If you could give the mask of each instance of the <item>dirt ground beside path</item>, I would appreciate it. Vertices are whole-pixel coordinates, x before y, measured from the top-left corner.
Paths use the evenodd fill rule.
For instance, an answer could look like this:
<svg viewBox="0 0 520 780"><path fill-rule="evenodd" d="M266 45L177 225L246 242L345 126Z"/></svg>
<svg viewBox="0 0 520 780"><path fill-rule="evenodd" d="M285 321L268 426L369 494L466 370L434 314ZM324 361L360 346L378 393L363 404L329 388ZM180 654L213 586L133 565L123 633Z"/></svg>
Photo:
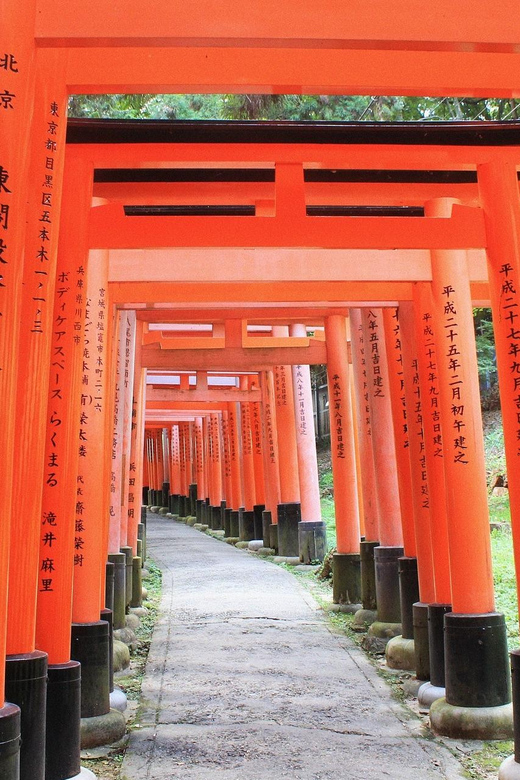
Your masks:
<svg viewBox="0 0 520 780"><path fill-rule="evenodd" d="M210 780L263 780L288 777L292 780L382 779L409 780L462 779L461 766L444 746L423 736L421 721L397 702L363 653L346 638L330 632L317 603L290 572L231 547L173 520L150 514L148 526L148 550L163 572L163 594L159 619L154 634L143 685L141 706L121 771L123 780Z"/></svg>

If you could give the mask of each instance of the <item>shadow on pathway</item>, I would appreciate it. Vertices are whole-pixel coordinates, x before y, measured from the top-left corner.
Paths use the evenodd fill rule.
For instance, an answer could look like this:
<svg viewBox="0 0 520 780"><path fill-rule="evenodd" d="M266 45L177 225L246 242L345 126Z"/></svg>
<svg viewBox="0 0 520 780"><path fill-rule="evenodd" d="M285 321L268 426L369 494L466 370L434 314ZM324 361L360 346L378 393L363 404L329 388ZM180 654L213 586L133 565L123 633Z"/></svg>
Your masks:
<svg viewBox="0 0 520 780"><path fill-rule="evenodd" d="M147 543L149 554L163 571L163 593L159 618L154 632L142 692L142 714L132 735L121 773L124 780L210 780L279 780L363 780L425 780L462 778L459 765L443 746L420 736L420 724L410 712L393 700L388 688L362 653L347 638L331 633L315 602L291 574L277 566L236 549L169 518L149 514Z"/></svg>

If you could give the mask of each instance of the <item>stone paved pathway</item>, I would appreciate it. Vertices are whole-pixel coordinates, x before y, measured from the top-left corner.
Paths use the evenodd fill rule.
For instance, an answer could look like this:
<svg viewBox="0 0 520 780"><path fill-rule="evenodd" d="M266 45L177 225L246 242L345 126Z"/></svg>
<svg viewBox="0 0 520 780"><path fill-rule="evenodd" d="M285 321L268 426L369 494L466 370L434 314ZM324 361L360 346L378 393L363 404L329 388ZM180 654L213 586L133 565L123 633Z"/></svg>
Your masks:
<svg viewBox="0 0 520 780"><path fill-rule="evenodd" d="M147 550L163 571L163 593L160 616L154 634L143 685L143 707L138 728L133 732L121 774L125 780L279 780L366 780L462 780L459 764L443 746L421 736L420 722L395 700L366 657L344 637L331 633L316 603L291 574L277 566L229 546L173 520L149 514Z"/></svg>

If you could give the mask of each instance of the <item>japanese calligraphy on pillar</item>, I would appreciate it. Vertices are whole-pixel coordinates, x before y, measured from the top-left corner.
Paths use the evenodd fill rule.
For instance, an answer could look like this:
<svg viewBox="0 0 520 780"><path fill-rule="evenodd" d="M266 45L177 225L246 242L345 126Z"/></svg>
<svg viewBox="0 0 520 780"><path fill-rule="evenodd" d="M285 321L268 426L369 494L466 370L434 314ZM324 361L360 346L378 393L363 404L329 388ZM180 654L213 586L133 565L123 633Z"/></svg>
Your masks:
<svg viewBox="0 0 520 780"><path fill-rule="evenodd" d="M398 309L395 309L391 319L393 320L391 345L392 351L388 356L388 360L393 360L397 370L396 371L399 382L399 398L401 406L401 416L402 436L397 438L405 449L409 447L409 435L405 391L405 385L403 365L402 349ZM420 406L420 398L418 402Z"/></svg>
<svg viewBox="0 0 520 780"><path fill-rule="evenodd" d="M357 338L359 347L360 363L362 370L363 386L362 384L363 391L362 395L364 401L363 410L367 436L371 436L371 426L370 407L368 383L367 363L365 345L363 325L360 323L357 329Z"/></svg>
<svg viewBox="0 0 520 780"><path fill-rule="evenodd" d="M306 414L303 368L300 364L295 367L295 393L297 401L297 406L296 411L298 431L300 435L308 435L308 426Z"/></svg>
<svg viewBox="0 0 520 780"><path fill-rule="evenodd" d="M246 403L241 403L241 419L242 441L242 453L243 457L250 456L253 452L251 434L251 422L250 405L247 401Z"/></svg>
<svg viewBox="0 0 520 780"><path fill-rule="evenodd" d="M422 350L425 369L425 380L428 391L428 397L425 401L424 412L428 425L425 421L425 434L431 436L433 443L433 456L443 458L441 420L441 416L439 404L439 381L437 365L436 347L432 315L431 311L423 311L422 316L422 342L420 346Z"/></svg>
<svg viewBox="0 0 520 780"><path fill-rule="evenodd" d="M506 341L508 346L507 354L509 361L509 376L508 381L510 390L516 410L516 455L520 457L520 326L516 321L520 316L519 312L518 291L515 284L513 266L508 261L499 266L500 304L500 320L505 328Z"/></svg>
<svg viewBox="0 0 520 780"><path fill-rule="evenodd" d="M367 360L370 367L369 372L369 383L372 388L372 394L374 398L380 398L385 397L385 390L383 377L381 371L380 341L382 337L381 326L377 313L370 310L368 314L368 321L367 325L368 333L368 350Z"/></svg>
<svg viewBox="0 0 520 780"><path fill-rule="evenodd" d="M332 418L331 423L335 430L336 436L336 457L341 459L345 458L344 424L348 421L344 422L343 415L343 390L340 377L337 373L332 376L333 381L330 390L331 401L330 405L332 409Z"/></svg>
<svg viewBox="0 0 520 780"><path fill-rule="evenodd" d="M223 413L222 418L222 432L224 451L224 477L227 479L231 478L231 448L232 444L229 429L229 413ZM202 439L200 443L201 449L201 458L202 456Z"/></svg>
<svg viewBox="0 0 520 780"><path fill-rule="evenodd" d="M279 406L287 406L287 386L286 367L282 365L280 366L276 366L275 371L275 379L276 401Z"/></svg>
<svg viewBox="0 0 520 780"><path fill-rule="evenodd" d="M45 476L42 503L42 532L40 550L40 593L53 592L53 580L63 556L57 556L54 551L61 546L60 532L69 521L69 517L63 516L65 487L64 482L68 475L66 469L70 469L70 437L73 430L76 436L78 429L73 420L71 410L71 391L74 387L74 364L80 356L75 353L82 348L76 336L75 324L83 315L83 296L78 300L76 290L77 282L83 277L83 269L80 265L75 272L64 270L58 272L54 298L54 308L48 407L45 449ZM80 496L75 504L76 515L82 518L84 508ZM74 559L83 559L81 548L74 543ZM77 423L77 405L75 417Z"/></svg>
<svg viewBox="0 0 520 780"><path fill-rule="evenodd" d="M236 445L236 438L233 431L236 431L236 417L235 404L233 403L229 405L228 415L230 434L229 440L230 446L230 462L236 462L237 458Z"/></svg>
<svg viewBox="0 0 520 780"><path fill-rule="evenodd" d="M461 354L458 345L458 339L459 335L457 317L457 311L455 299L456 291L452 285L445 285L442 292L444 302L443 317L444 333L442 339L442 347L441 356L447 366L448 374L450 378L448 384L449 391L451 420L446 426L445 435L452 439L454 463L465 465L469 464L465 432L466 425L465 418L466 407L465 398L466 391L461 371L462 367L459 358Z"/></svg>

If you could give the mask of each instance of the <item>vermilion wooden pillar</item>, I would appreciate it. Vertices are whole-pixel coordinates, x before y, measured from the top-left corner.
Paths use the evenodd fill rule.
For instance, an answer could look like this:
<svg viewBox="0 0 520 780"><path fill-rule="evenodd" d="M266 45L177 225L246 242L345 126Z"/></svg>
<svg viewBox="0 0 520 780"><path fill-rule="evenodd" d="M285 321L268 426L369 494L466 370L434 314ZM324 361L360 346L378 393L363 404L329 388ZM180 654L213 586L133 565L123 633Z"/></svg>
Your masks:
<svg viewBox="0 0 520 780"><path fill-rule="evenodd" d="M240 402L241 449L241 456L243 480L243 505L240 510L239 523L239 533L240 541L251 541L255 536L254 512L255 498L255 477L250 408L249 402ZM241 377L241 389L247 390L247 377Z"/></svg>
<svg viewBox="0 0 520 780"><path fill-rule="evenodd" d="M420 387L421 391L425 450L430 502L432 551L434 568L435 602L427 605L428 653L420 657L420 647L416 640L416 668L419 679L429 679L430 683L422 687L418 693L418 699L423 706L429 706L435 699L444 696L445 676L443 615L451 609L451 591L446 491L442 434L438 365L439 355L439 336L433 325L431 284L417 282L414 286L414 310ZM418 619L415 623L420 627L424 625L424 605L417 605L416 610Z"/></svg>
<svg viewBox="0 0 520 780"><path fill-rule="evenodd" d="M433 318L439 338L439 368L444 460L446 480L453 611L445 615L446 698L433 703L431 710L432 725L439 732L453 735L462 733L462 719L453 717L452 707L496 707L497 718L504 707L509 710L510 688L504 618L494 611L494 599L481 416L473 316L466 253L460 250L436 250L431 252L432 264ZM453 204L448 198L426 203L427 215L442 218L451 215ZM493 656L493 673L488 667Z"/></svg>
<svg viewBox="0 0 520 780"><path fill-rule="evenodd" d="M517 582L517 598L520 598L518 583L520 572L520 487L516 478L512 478L516 472L520 451L520 373L520 330L518 326L520 306L520 250L519 241L520 209L516 166L509 162L496 162L478 165L478 181L481 204L484 210L487 240L488 271L499 380L499 387L507 467L515 566ZM520 746L518 736L518 651L513 651L511 658L513 674L513 700L515 707L515 746L514 755L507 759L500 769L500 777L511 778L518 773L520 758Z"/></svg>
<svg viewBox="0 0 520 780"><path fill-rule="evenodd" d="M82 336L86 299L84 285L86 277L88 250L88 215L90 206L93 170L91 164L66 158L58 249L57 272L55 291L45 445L45 462L54 462L52 479L44 480L42 501L39 576L36 622L36 647L48 654L47 726L46 743L46 777L72 777L80 773L80 663L71 659L71 630L74 563L81 562L83 552L76 545L77 535L81 533L83 518L82 496L77 495L77 480L80 436L83 430L81 422L80 403L83 350Z"/></svg>
<svg viewBox="0 0 520 780"><path fill-rule="evenodd" d="M266 482L266 509L263 514L262 522L263 528L263 539L265 547L277 550L278 537L277 530L277 507L280 502L280 473L278 459L278 441L276 425L276 408L274 384L274 376L272 371L267 371L262 374L261 386L262 392L263 420L264 470Z"/></svg>
<svg viewBox="0 0 520 780"><path fill-rule="evenodd" d="M405 372L402 351L402 339L398 311L394 308L385 308L383 312L384 333L388 366L388 379L396 452L397 474L402 525L404 554L408 557L416 557L416 546L414 517L415 513L412 480L412 472L414 479L421 476L417 472L418 459L414 459L411 453L411 441L417 433L417 416L421 414L419 396L410 395L410 403L407 399L407 385L412 381L412 395L417 383L413 384L413 377L409 376L409 371ZM414 454L418 453L414 443ZM414 466L412 470L412 459Z"/></svg>
<svg viewBox="0 0 520 780"><path fill-rule="evenodd" d="M197 497L196 516L199 522L201 522L201 505L206 496L205 477L204 449L203 438L203 420L202 416L195 417L194 432L195 466L195 480L197 488Z"/></svg>
<svg viewBox="0 0 520 780"><path fill-rule="evenodd" d="M263 522L262 518L266 506L264 461L262 427L262 411L260 402L250 402L251 429L254 467L255 481L255 494L254 517L255 526L254 539L263 539ZM258 387L258 380L254 380L251 386Z"/></svg>
<svg viewBox="0 0 520 780"><path fill-rule="evenodd" d="M171 426L171 434L170 439L171 443L170 464L170 488L171 492L170 501L170 509L173 514L177 516L179 509L179 500L181 489L180 460L180 448L179 425L176 424Z"/></svg>
<svg viewBox="0 0 520 780"><path fill-rule="evenodd" d="M378 509L380 546L374 551L377 598L377 611L379 623L400 623L400 602L398 582L398 558L403 555L401 518L395 447L386 347L384 333L382 310L375 308L364 309L362 315L367 363L368 386L371 415L374 463L376 478L376 490ZM374 634L380 627L375 625L371 630Z"/></svg>
<svg viewBox="0 0 520 780"><path fill-rule="evenodd" d="M133 556L137 555L137 526L129 522L129 492L130 466L132 458L132 426L134 410L134 378L136 339L136 320L135 311L126 311L124 324L123 379L122 385L123 401L123 428L121 474L121 539L124 544L132 548Z"/></svg>
<svg viewBox="0 0 520 780"><path fill-rule="evenodd" d="M301 521L298 528L298 546L300 559L306 563L315 560L323 560L327 550L325 525L322 520L320 498L312 400L312 392L309 365L296 365L292 367L294 400L296 423L296 435L301 506ZM296 337L306 337L307 330L304 324L295 324L290 326L290 335Z"/></svg>
<svg viewBox="0 0 520 780"><path fill-rule="evenodd" d="M0 192L0 395L0 450L2 454L2 467L0 471L0 502L3 509L3 519L0 532L0 739L8 748L0 762L0 772L5 773L6 780L19 780L20 711L15 703L5 703L5 671L10 530L12 499L17 388L18 346L22 291L22 274L25 243L27 195L29 191L29 164L31 157L30 133L35 91L35 64L36 54L34 37L35 1L20 3L16 0L6 0L2 5L2 27L0 31L0 69L2 88L8 102L0 123L0 162L3 183Z"/></svg>
<svg viewBox="0 0 520 780"><path fill-rule="evenodd" d="M221 448L221 434L220 415L217 413L211 413L210 418L211 472L211 480L212 492L210 496L211 512L211 520L210 527L214 530L223 530L222 505L222 471Z"/></svg>
<svg viewBox="0 0 520 780"><path fill-rule="evenodd" d="M56 77L64 58L59 53L44 63L39 60L31 135L27 220L25 245L17 385L16 426L17 454L13 471L13 495L16 499L16 515L11 525L7 634L6 697L19 705L26 694L25 686L33 687L31 713L22 708L21 778L42 778L45 770L45 695L46 655L35 648L36 603L39 584L38 567L40 540L43 535L41 523L41 501L44 480L54 479L52 461L44 458L47 403L57 248L65 150L66 92ZM4 208L2 223L10 216ZM39 688L44 696L34 695ZM51 194L52 206L46 205ZM53 542L48 536L48 548Z"/></svg>
<svg viewBox="0 0 520 780"><path fill-rule="evenodd" d="M113 403L113 424L111 432L110 447L111 466L110 475L110 494L108 551L109 555L120 553L121 547L126 546L126 538L122 538L122 472L123 450L124 413L125 397L123 385L124 377L125 324L126 312L117 311L114 341L113 370L114 374L113 387L114 394ZM124 529L126 533L126 523Z"/></svg>
<svg viewBox="0 0 520 780"><path fill-rule="evenodd" d="M278 436L278 452L279 456L281 501L278 507L278 551L281 556L299 557L298 540L298 526L301 516L300 493L298 471L298 463L296 439L296 429L292 375L291 366L281 365L276 367L274 372L276 404L276 420ZM288 335L288 328L284 326L273 326L273 337L284 337Z"/></svg>
<svg viewBox="0 0 520 780"><path fill-rule="evenodd" d="M134 554L138 555L137 540L140 532L144 535L144 528L139 529L141 522L141 516L143 485L144 437L146 378L146 369L141 369L141 350L143 322L136 322L135 343L134 369L131 375L132 393L132 407L130 431L130 453L128 471L127 494L128 540L134 550ZM143 547L145 543L143 539Z"/></svg>
<svg viewBox="0 0 520 780"><path fill-rule="evenodd" d="M352 429L353 424L350 397L349 364L348 364L345 317L337 314L325 318L325 330L327 349L327 373L328 379L331 446L336 524L337 552L334 556L333 583L334 587L333 598L336 603L359 603L361 598L359 546L360 542L359 517L355 464L354 443Z"/></svg>
<svg viewBox="0 0 520 780"><path fill-rule="evenodd" d="M243 505L243 492L240 459L240 444L237 414L237 402L228 402L227 406L228 414L230 459L232 490L232 512L230 518L230 536L238 541L239 539L239 510Z"/></svg>
<svg viewBox="0 0 520 780"><path fill-rule="evenodd" d="M364 610L374 611L376 607L375 572L374 563L374 550L379 544L378 513L372 445L372 431L368 381L367 355L361 313L361 309L349 309L352 352L352 368L354 376L354 385L356 396L357 428L359 444L360 478L363 497L363 503L365 538L360 544L361 572L361 597Z"/></svg>
<svg viewBox="0 0 520 780"><path fill-rule="evenodd" d="M431 499L431 483L428 477L424 425L425 404L429 399L421 394L421 388L413 302L402 302L398 311L404 380L404 391L407 415L412 486L413 510L417 560L406 557L400 559L401 606L403 630L403 637L414 638L415 647L411 657L411 668L417 671L418 679L425 679L429 677L427 666L423 659L429 655L428 634L428 605L436 602L436 595L433 553ZM405 555L409 554L405 540Z"/></svg>

